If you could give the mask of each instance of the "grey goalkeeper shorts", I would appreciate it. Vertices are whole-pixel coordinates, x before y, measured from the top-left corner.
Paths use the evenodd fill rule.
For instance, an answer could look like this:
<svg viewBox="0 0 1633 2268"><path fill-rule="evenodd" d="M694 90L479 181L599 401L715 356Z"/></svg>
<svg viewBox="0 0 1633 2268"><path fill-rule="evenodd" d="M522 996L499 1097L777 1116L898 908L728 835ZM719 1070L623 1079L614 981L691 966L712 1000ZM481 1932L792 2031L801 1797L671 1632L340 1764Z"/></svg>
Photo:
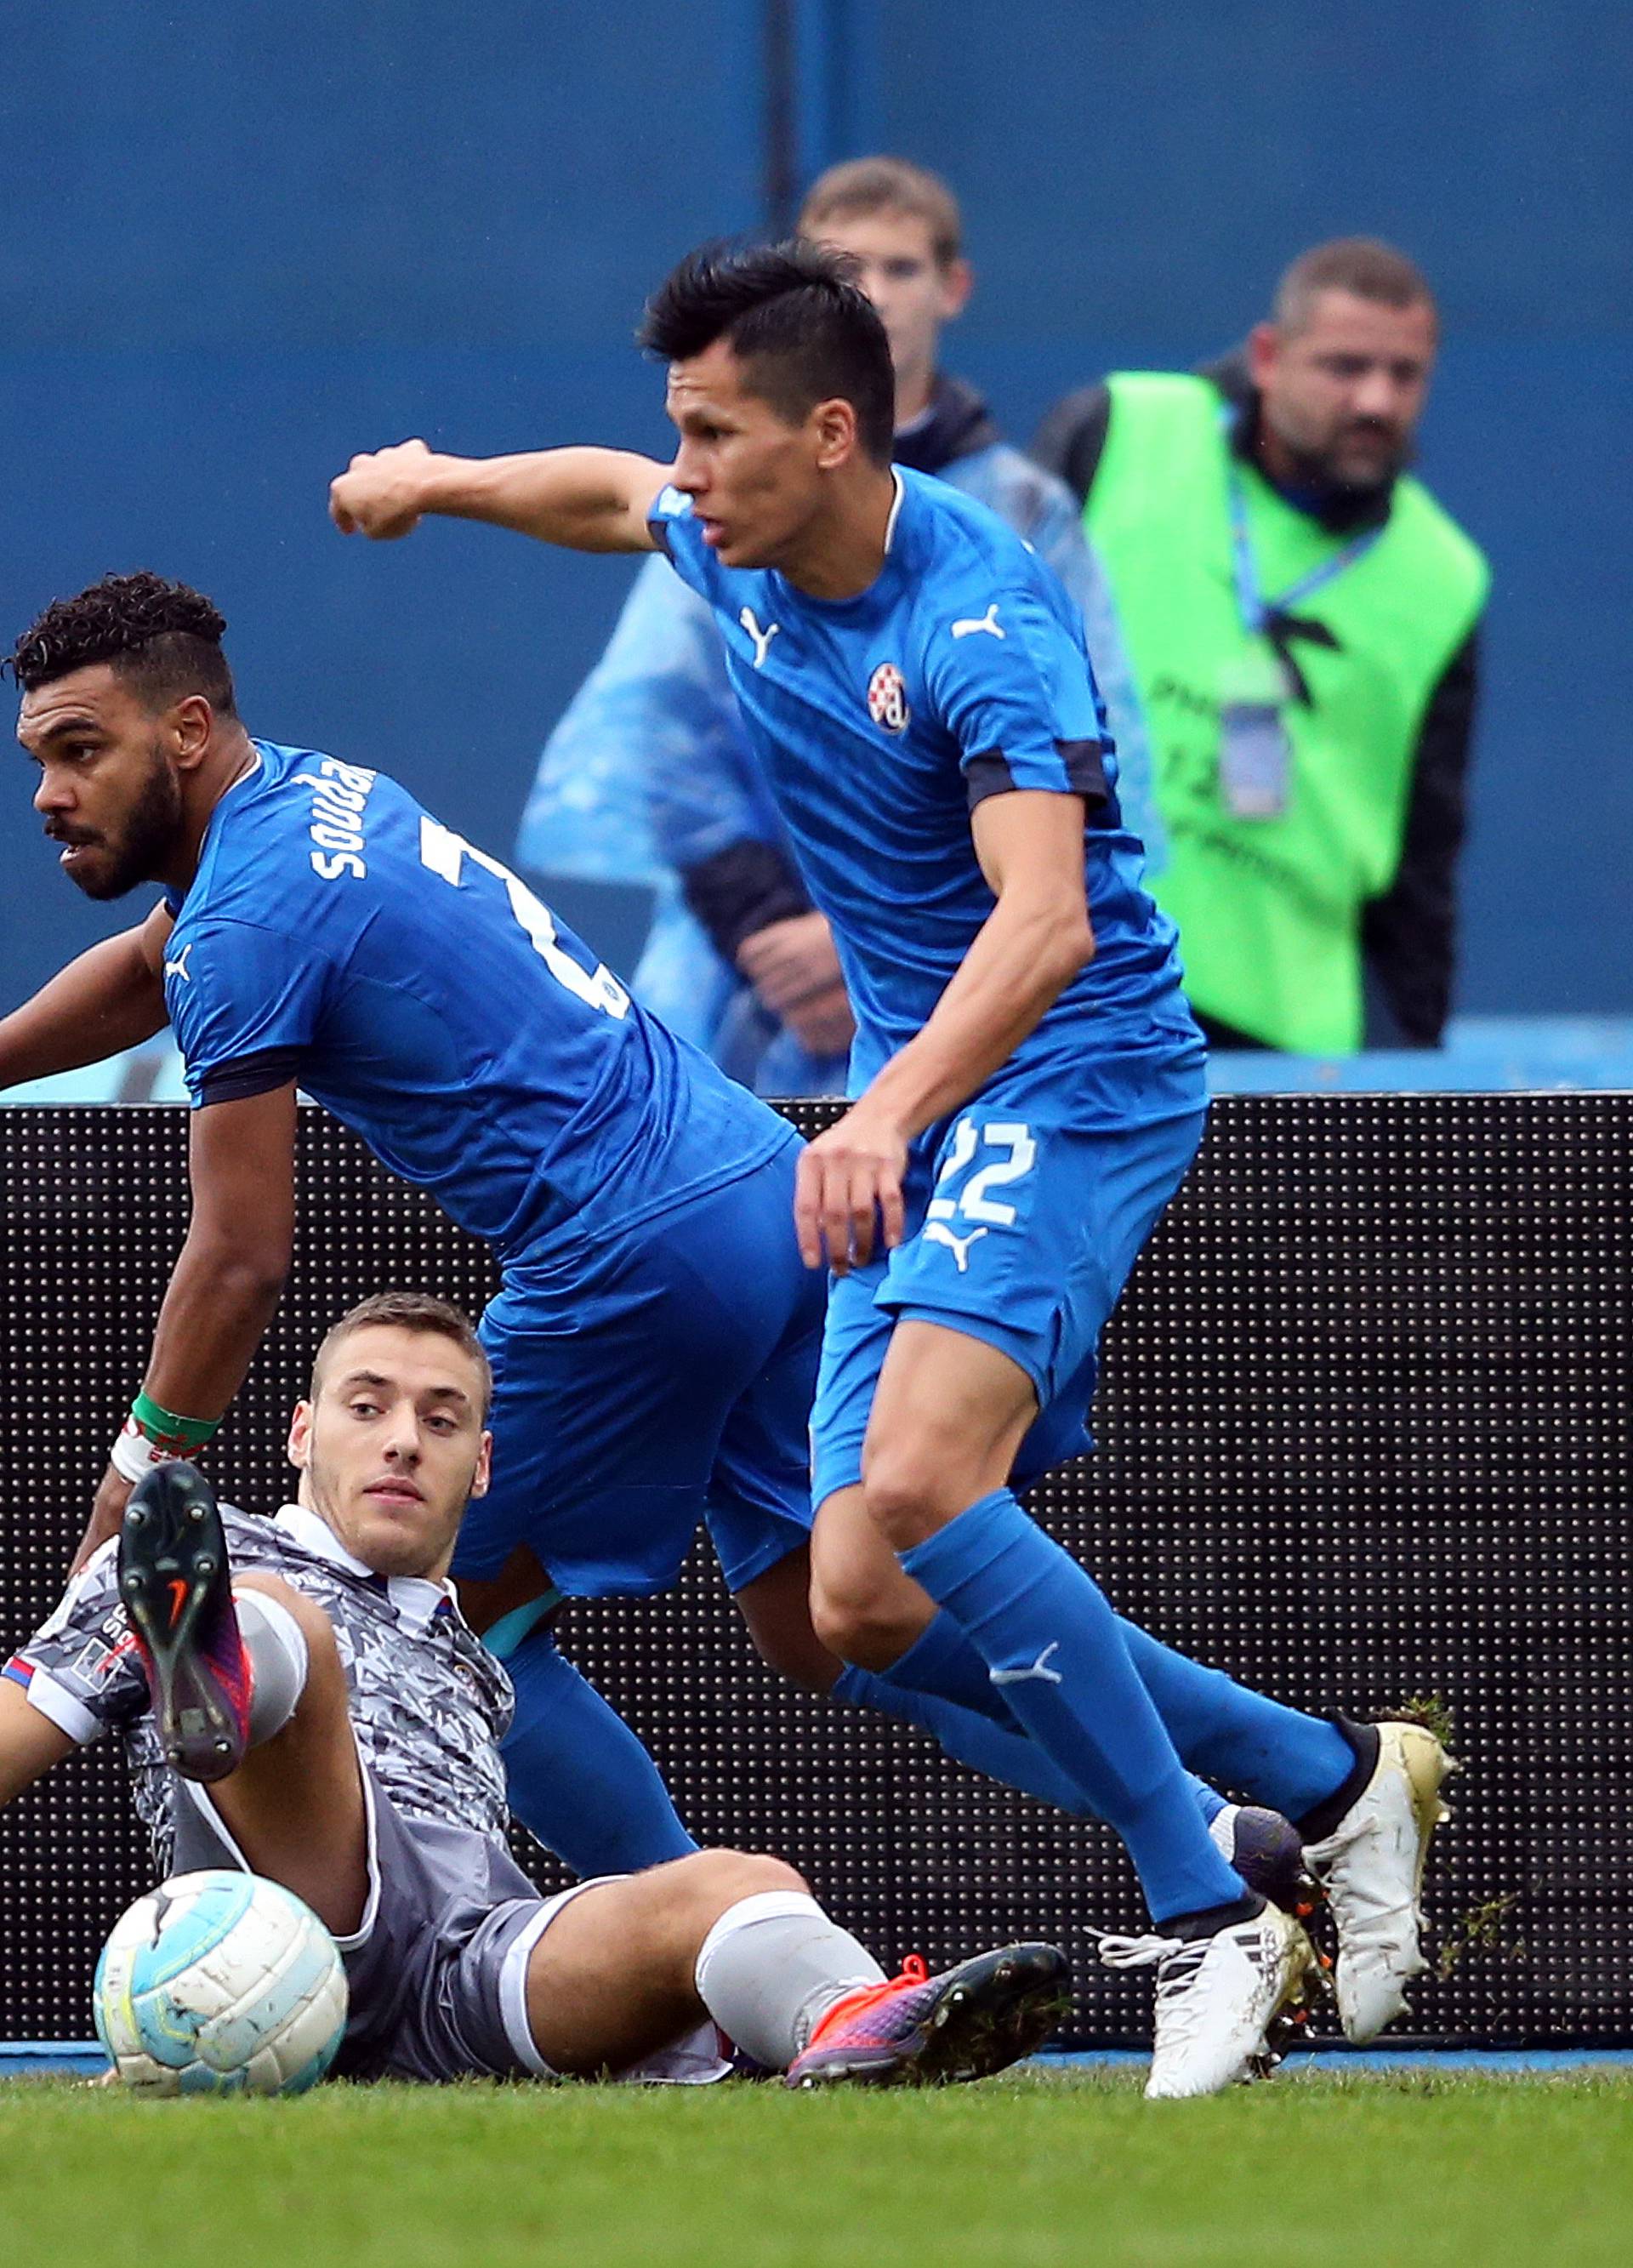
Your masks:
<svg viewBox="0 0 1633 2268"><path fill-rule="evenodd" d="M526 2016L526 1972L532 1949L563 1907L593 1882L543 1897L501 1845L476 1830L401 1812L363 1764L368 1824L368 1895L358 1932L337 1940L349 1978L349 2008L346 2034L332 2071L336 2077L443 2082L469 2076L549 2079L557 2076L539 2053ZM174 1873L223 1867L252 1872L204 1786L176 1779ZM645 2062L614 2075L622 2080L675 2084L705 2084L726 2074L712 2026L706 2026Z"/></svg>

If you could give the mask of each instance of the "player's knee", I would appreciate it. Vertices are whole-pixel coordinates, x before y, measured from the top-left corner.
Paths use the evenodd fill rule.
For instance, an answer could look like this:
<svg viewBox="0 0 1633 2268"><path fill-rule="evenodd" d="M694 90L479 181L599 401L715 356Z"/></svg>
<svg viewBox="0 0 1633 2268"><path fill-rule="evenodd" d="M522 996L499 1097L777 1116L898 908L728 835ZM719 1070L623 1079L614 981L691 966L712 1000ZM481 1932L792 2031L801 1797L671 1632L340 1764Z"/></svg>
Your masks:
<svg viewBox="0 0 1633 2268"><path fill-rule="evenodd" d="M818 1693L830 1690L841 1668L813 1625L811 1556L803 1551L791 1557L739 1592L736 1602L759 1653L769 1666L793 1683Z"/></svg>
<svg viewBox="0 0 1633 2268"><path fill-rule="evenodd" d="M883 1444L866 1454L863 1479L864 1500L868 1515L895 1551L902 1551L921 1542L952 1518L980 1491L966 1493L962 1477L925 1442L908 1440Z"/></svg>
<svg viewBox="0 0 1633 2268"><path fill-rule="evenodd" d="M811 1603L813 1625L822 1645L848 1662L856 1659L851 1648L861 1622L856 1602L849 1595L835 1594L820 1577L813 1578Z"/></svg>
<svg viewBox="0 0 1633 2268"><path fill-rule="evenodd" d="M232 1587L235 1594L252 1590L276 1600L299 1625L310 1646L326 1646L332 1651L335 1647L333 1624L321 1606L275 1573L258 1569L243 1572L233 1571Z"/></svg>
<svg viewBox="0 0 1633 2268"><path fill-rule="evenodd" d="M767 1665L794 1684L820 1694L829 1690L840 1668L828 1640L812 1619L812 1624L800 1632L766 1631L757 1628L753 1632L755 1646Z"/></svg>
<svg viewBox="0 0 1633 2268"><path fill-rule="evenodd" d="M807 1890L808 1885L791 1865L769 1854L745 1852L730 1849L713 1849L699 1852L695 1858L680 1862L691 1871L693 1893L710 1913L710 1921L740 1900L767 1892Z"/></svg>
<svg viewBox="0 0 1633 2268"><path fill-rule="evenodd" d="M261 1569L233 1574L233 1593L254 1592L275 1601L298 1627L306 1645L308 1685L338 1680L344 1687L344 1675L331 1619L320 1605L278 1576Z"/></svg>
<svg viewBox="0 0 1633 2268"><path fill-rule="evenodd" d="M844 1660L867 1669L883 1670L896 1661L919 1635L919 1626L896 1599L866 1580L847 1581L842 1572L837 1576L814 1576L812 1594L812 1614L814 1628L824 1646Z"/></svg>

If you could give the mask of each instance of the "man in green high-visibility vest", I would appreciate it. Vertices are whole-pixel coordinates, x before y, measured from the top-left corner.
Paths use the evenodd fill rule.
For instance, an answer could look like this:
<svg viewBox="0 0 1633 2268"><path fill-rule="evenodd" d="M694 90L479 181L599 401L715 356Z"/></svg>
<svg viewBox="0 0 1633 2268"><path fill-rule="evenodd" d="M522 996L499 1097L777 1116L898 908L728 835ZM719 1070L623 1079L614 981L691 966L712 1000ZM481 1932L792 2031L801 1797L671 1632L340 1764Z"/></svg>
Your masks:
<svg viewBox="0 0 1633 2268"><path fill-rule="evenodd" d="M1167 864L1150 887L1179 925L1188 994L1214 1043L1333 1055L1374 1044L1438 1045L1448 1011L1454 963L1455 888L1475 689L1477 628L1489 586L1484 558L1406 468L1436 355L1437 314L1427 281L1408 259L1373 239L1351 238L1308 250L1282 276L1270 320L1255 325L1244 349L1195 374L1119 373L1058 403L1040 430L1033 453L1072 484L1109 577L1150 728L1155 795L1168 839Z"/></svg>

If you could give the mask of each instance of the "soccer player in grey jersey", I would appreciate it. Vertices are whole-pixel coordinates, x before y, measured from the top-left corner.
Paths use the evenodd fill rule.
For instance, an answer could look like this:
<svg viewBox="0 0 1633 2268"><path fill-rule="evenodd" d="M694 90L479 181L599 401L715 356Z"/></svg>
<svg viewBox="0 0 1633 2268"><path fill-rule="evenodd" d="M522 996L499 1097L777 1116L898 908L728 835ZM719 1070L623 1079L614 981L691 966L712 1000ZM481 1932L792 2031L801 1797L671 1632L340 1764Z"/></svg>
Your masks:
<svg viewBox="0 0 1633 2268"><path fill-rule="evenodd" d="M110 1729L125 1736L140 1808L164 1870L241 1867L281 1882L306 1900L337 1939L349 1972L351 2012L335 2071L352 2077L616 2076L694 2082L725 2075L716 2025L753 2058L803 2086L844 2079L885 2083L981 2077L1038 2046L1064 2005L1065 1958L1050 1946L1007 1947L930 1978L919 1963L892 1981L780 1859L716 1850L543 1898L509 1855L500 1739L512 1705L508 1677L467 1627L445 1575L462 1510L488 1484L488 1365L467 1319L435 1299L388 1292L356 1307L327 1335L289 1437L299 1499L269 1521L217 1509L204 1480L185 1462L158 1466L133 1495L121 1537L93 1554L55 1611L0 1676L0 1805L79 1745Z"/></svg>

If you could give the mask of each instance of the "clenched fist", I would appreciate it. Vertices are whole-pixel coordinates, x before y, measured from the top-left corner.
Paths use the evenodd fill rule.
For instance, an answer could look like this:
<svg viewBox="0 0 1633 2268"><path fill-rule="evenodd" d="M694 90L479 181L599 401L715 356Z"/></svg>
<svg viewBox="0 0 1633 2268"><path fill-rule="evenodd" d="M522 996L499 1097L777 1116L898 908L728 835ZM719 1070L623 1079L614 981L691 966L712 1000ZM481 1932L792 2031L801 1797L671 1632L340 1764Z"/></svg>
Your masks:
<svg viewBox="0 0 1633 2268"><path fill-rule="evenodd" d="M342 534L361 533L376 541L397 540L414 531L423 513L426 475L432 463L432 453L422 439L412 438L377 452L354 456L347 470L332 482L329 493L330 517Z"/></svg>

